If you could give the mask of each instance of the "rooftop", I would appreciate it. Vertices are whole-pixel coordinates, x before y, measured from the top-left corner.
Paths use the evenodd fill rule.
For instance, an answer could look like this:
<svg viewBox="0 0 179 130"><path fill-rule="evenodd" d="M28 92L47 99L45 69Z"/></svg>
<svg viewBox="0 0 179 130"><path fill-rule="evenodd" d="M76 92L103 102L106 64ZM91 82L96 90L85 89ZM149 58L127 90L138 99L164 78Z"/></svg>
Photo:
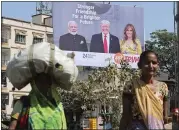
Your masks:
<svg viewBox="0 0 179 130"><path fill-rule="evenodd" d="M19 19L12 18L3 16L0 18L5 19L13 20L18 22L22 22L27 23L32 25L32 22ZM41 24L33 23L34 25L43 26L44 27L48 27L52 28L52 26L44 25L46 24ZM51 16L50 16L47 18L51 18Z"/></svg>

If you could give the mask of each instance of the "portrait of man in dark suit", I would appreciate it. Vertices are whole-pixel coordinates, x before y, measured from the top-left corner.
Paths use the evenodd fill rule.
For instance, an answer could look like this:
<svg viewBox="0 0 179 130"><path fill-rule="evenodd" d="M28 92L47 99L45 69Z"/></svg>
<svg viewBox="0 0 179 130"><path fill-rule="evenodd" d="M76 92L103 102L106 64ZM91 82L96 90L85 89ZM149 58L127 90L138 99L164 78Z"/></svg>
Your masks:
<svg viewBox="0 0 179 130"><path fill-rule="evenodd" d="M102 32L98 34L94 34L92 37L90 47L90 52L106 53L116 53L120 52L120 48L119 39L115 36L111 34L109 30L110 30L110 22L106 20L102 20L104 21L101 21L101 30Z"/></svg>
<svg viewBox="0 0 179 130"><path fill-rule="evenodd" d="M60 35L59 43L59 47L61 50L72 51L77 51L88 52L86 41L86 39L82 36L78 34L77 35L78 28L77 23L74 21L69 21L68 24L68 32L70 33L65 34L61 36Z"/></svg>

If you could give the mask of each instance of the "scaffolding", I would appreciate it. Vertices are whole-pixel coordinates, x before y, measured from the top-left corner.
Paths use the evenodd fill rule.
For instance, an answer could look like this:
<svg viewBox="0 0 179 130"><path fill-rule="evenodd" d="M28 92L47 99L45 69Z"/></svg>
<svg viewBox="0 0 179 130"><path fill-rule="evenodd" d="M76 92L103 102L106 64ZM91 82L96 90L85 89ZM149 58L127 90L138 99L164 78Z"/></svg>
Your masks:
<svg viewBox="0 0 179 130"><path fill-rule="evenodd" d="M36 2L36 14L43 14L48 15L52 15L52 2L50 2L44 1L46 2L38 1L40 2Z"/></svg>

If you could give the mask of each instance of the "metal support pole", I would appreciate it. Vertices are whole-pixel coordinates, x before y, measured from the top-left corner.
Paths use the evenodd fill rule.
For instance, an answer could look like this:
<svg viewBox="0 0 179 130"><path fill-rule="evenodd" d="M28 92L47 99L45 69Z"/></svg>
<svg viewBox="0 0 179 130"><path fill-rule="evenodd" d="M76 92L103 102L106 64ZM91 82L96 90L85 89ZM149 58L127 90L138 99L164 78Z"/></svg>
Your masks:
<svg viewBox="0 0 179 130"><path fill-rule="evenodd" d="M176 100L175 103L175 107L179 107L179 103L177 104L178 99L177 96L179 96L179 2L174 2L174 20L175 18L174 23L174 31L177 35L177 43L175 45L176 53L175 57L177 58L175 58L176 62L175 68L175 72L176 86L174 87L176 87L175 91L176 89L175 100Z"/></svg>
<svg viewBox="0 0 179 130"><path fill-rule="evenodd" d="M177 29L176 28L177 32L177 36L176 51L176 62L177 60L175 68L175 73L176 79L175 77L176 81L176 87L175 85L177 92L176 90L175 99L175 108L179 108L179 99L178 101L179 93L179 2L176 2L176 12L174 12L175 16L175 18L174 16L175 20L177 27L176 25ZM179 126L178 117L176 113L177 112L173 112L173 116L172 129L179 129ZM173 5L175 6L175 4ZM173 8L175 9L175 7Z"/></svg>
<svg viewBox="0 0 179 130"><path fill-rule="evenodd" d="M177 22L177 38L178 38L178 43L177 43L177 66L176 67L177 68L177 73L176 74L177 75L177 86L176 87L178 88L177 90L178 94L179 94L179 2L177 2L177 14L176 14L176 22ZM179 102L177 107L179 107ZM179 96L179 95L178 95Z"/></svg>

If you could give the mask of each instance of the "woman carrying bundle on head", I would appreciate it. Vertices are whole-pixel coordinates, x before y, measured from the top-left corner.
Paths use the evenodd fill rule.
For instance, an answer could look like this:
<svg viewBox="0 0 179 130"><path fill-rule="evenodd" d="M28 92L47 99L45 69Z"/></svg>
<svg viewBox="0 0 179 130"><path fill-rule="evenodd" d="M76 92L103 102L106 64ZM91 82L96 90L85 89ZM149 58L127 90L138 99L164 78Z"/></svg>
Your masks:
<svg viewBox="0 0 179 130"><path fill-rule="evenodd" d="M67 129L65 116L63 107L60 96L57 90L58 87L68 90L73 85L71 84L75 81L78 74L78 70L73 61L74 56L72 57L67 57L63 52L53 45L51 45L48 43L39 43L31 46L32 50L25 50L17 55L9 64L7 72L9 78L11 82L15 87L19 89L25 86L30 82L32 89L28 96L24 96L19 100L15 103L11 118L10 129L23 129L27 130L44 129ZM22 57L26 57L26 55L30 55L33 54L33 56L27 60L27 64ZM11 77L15 71L18 78L16 79ZM45 59L50 59L49 65L47 66ZM29 77L28 80L24 79L20 76ZM19 78L21 78L21 82L17 80ZM41 53L38 51L41 50ZM26 53L29 51L29 54ZM46 56L43 58L41 57ZM19 65L22 64L22 66ZM19 68L13 68L18 67Z"/></svg>

